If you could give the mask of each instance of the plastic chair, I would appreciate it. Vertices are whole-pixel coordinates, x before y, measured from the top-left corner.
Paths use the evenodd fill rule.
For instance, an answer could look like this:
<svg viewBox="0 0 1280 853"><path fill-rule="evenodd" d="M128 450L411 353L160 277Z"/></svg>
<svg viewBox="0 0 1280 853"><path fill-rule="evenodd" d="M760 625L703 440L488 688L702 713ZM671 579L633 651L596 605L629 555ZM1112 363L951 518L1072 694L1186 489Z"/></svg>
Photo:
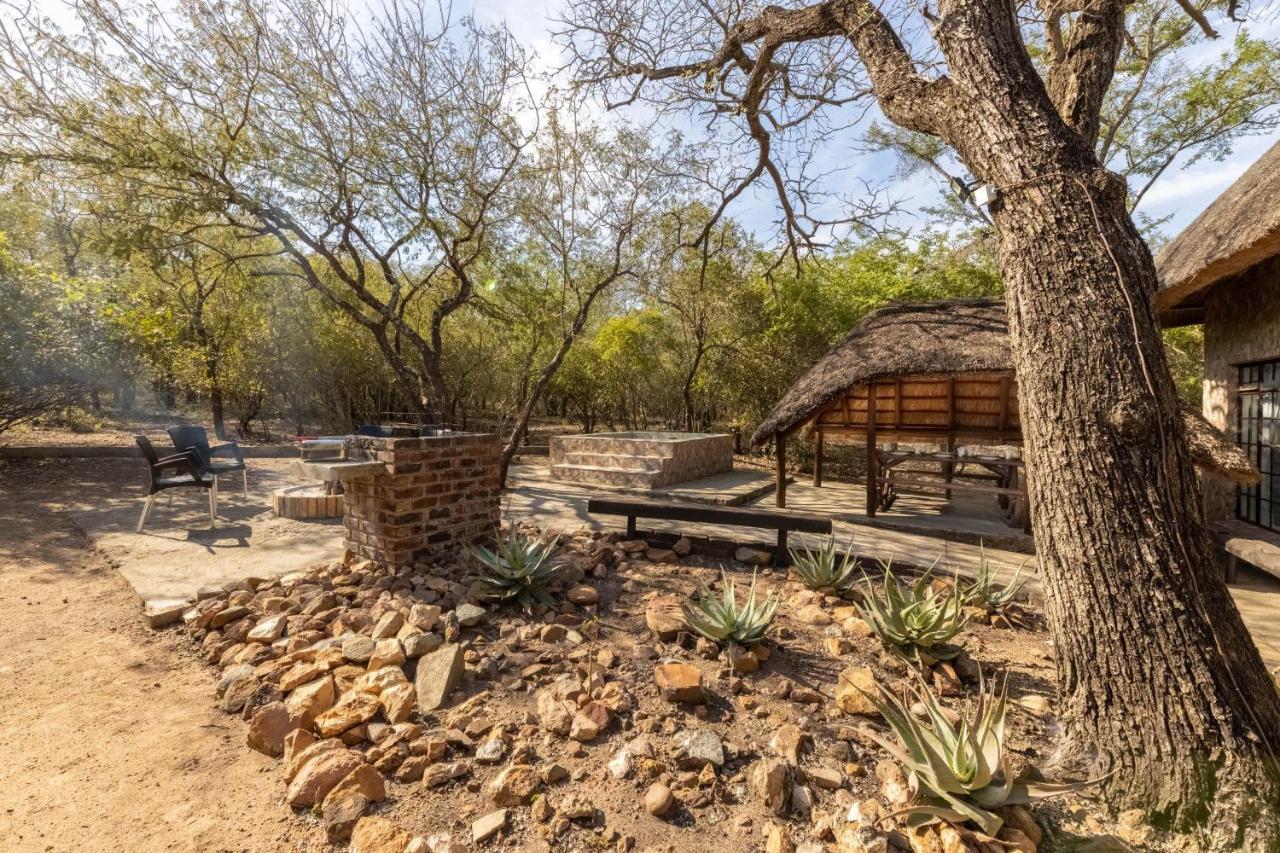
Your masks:
<svg viewBox="0 0 1280 853"><path fill-rule="evenodd" d="M206 430L200 426L171 425L167 428L167 432L175 448L181 451L193 451L199 459L201 470L215 478L219 475L238 471L242 473L244 494L248 498L247 468L239 447L235 442L228 442L211 447Z"/></svg>
<svg viewBox="0 0 1280 853"><path fill-rule="evenodd" d="M187 487L203 488L209 491L209 505L211 525L216 524L217 500L217 478L201 471L199 458L193 451L187 451L163 457L159 456L145 435L136 435L135 440L149 466L150 482L144 506L136 530L141 532L150 513L157 493L169 489Z"/></svg>

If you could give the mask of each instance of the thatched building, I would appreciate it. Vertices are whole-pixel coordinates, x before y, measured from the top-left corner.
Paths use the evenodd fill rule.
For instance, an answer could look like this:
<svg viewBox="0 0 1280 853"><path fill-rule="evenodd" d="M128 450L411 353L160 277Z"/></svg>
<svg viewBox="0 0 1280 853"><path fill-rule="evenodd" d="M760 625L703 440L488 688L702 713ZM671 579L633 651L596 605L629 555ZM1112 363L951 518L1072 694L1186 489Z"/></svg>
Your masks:
<svg viewBox="0 0 1280 853"><path fill-rule="evenodd" d="M827 438L864 443L867 451L867 515L891 504L895 490L971 491L993 495L1012 523L1026 524L1026 477L1017 454L958 455L965 448L1021 445L1018 395L1004 301L990 298L937 301L888 307L869 314L846 337L804 374L776 405L753 435L753 445L775 440L779 450L777 503L785 507L785 448L787 439L804 428L812 433L815 446L814 484L821 486L823 454ZM1251 481L1257 474L1239 449L1188 407L1183 416L1196 464L1235 481ZM936 445L938 454L883 450L885 442ZM940 462L937 478L905 470L902 462L928 462L931 457ZM952 479L958 464L976 470L962 483Z"/></svg>
<svg viewBox="0 0 1280 853"><path fill-rule="evenodd" d="M1204 478L1205 513L1211 524L1219 525L1233 519L1280 532L1280 144L1276 144L1168 245L1156 260L1161 283L1156 303L1165 327L1204 323L1205 366L1202 407L1206 421L1235 438L1251 462L1261 470L1262 480L1251 486L1213 475Z"/></svg>

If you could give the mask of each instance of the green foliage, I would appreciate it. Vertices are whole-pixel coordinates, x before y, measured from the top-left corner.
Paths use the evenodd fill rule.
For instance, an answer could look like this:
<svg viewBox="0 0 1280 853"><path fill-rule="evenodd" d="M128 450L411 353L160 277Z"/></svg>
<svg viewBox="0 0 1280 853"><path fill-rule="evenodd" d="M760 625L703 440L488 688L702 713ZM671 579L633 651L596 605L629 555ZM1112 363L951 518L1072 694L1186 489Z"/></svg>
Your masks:
<svg viewBox="0 0 1280 853"><path fill-rule="evenodd" d="M966 624L962 598L950 591L940 592L932 587L931 572L926 572L912 584L901 583L888 564L884 564L883 595L877 595L869 581L863 603L856 604L863 618L887 647L909 662L924 665L955 657L960 651L959 647L947 645Z"/></svg>
<svg viewBox="0 0 1280 853"><path fill-rule="evenodd" d="M945 820L956 824L971 823L993 838L1004 823L994 810L1006 805L1026 804L1047 797L1082 789L1080 784L1049 784L1033 781L1031 768L1016 776L1010 771L1005 746L1006 689L981 689L973 714L952 725L935 695L922 683L913 688L914 698L926 708L926 720L917 720L910 710L911 698L899 700L877 682L880 696L869 696L897 737L897 744L871 730L867 733L895 759L905 772L917 798L904 810L908 825L920 826Z"/></svg>
<svg viewBox="0 0 1280 853"><path fill-rule="evenodd" d="M965 606L979 607L992 612L997 612L1005 608L1013 601L1025 582L1021 577L1025 562L1020 565L1011 581L1006 585L1001 585L997 580L983 549L978 569L973 580L965 584L960 588L958 596Z"/></svg>
<svg viewBox="0 0 1280 853"><path fill-rule="evenodd" d="M716 642L730 641L742 645L749 645L762 640L780 604L779 599L772 592L759 602L757 594L757 580L754 573L746 601L740 606L737 601L734 582L722 572L722 594L717 597L702 583L696 600L683 600L682 608L686 625L701 636Z"/></svg>
<svg viewBox="0 0 1280 853"><path fill-rule="evenodd" d="M790 548L793 571L808 588L814 590L831 590L841 594L849 591L857 581L855 574L860 575L857 558L852 552L851 543L843 556L838 555L835 537L831 535L817 550Z"/></svg>
<svg viewBox="0 0 1280 853"><path fill-rule="evenodd" d="M535 604L554 605L555 600L546 589L547 585L557 577L562 565L551 557L557 545L554 539L545 543L521 535L513 529L506 538L499 540L495 549L480 546L472 548L472 553L481 567L473 584L473 592L483 600L504 602L513 600L526 610L531 610Z"/></svg>
<svg viewBox="0 0 1280 853"><path fill-rule="evenodd" d="M1187 326L1165 329L1162 333L1170 369L1180 396L1198 410L1202 404L1205 356L1203 326Z"/></svg>

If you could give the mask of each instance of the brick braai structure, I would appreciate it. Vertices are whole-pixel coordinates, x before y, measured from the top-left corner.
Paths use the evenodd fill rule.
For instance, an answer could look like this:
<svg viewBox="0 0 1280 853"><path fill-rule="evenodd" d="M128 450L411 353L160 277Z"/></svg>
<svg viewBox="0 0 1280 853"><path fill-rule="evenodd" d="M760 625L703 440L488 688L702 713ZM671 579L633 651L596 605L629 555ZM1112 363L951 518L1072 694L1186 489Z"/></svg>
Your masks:
<svg viewBox="0 0 1280 853"><path fill-rule="evenodd" d="M349 460L361 458L384 463L384 470L371 477L344 480L345 496L344 521L347 548L358 556L395 566L409 565L428 553L493 538L500 518L499 477L500 446L497 435L453 431L442 435L405 438L350 436L344 439L344 456Z"/></svg>

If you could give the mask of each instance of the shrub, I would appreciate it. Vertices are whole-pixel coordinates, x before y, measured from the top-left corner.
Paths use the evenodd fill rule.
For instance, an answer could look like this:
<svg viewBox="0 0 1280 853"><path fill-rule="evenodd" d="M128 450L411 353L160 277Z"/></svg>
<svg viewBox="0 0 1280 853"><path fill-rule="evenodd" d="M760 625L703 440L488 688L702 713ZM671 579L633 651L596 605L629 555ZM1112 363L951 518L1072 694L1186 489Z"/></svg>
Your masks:
<svg viewBox="0 0 1280 853"><path fill-rule="evenodd" d="M804 585L813 590L829 589L839 593L844 593L850 590L856 582L855 574L858 570L857 557L851 553L851 542L844 556L837 561L836 539L832 535L818 550L800 549L789 549L794 571Z"/></svg>
<svg viewBox="0 0 1280 853"><path fill-rule="evenodd" d="M869 582L865 602L857 605L863 618L875 633L889 648L909 662L926 665L955 657L961 649L946 645L956 636L966 623L961 596L935 590L931 586L931 572L927 572L913 584L903 584L895 577L890 564L883 564L884 574L883 597L876 595Z"/></svg>
<svg viewBox="0 0 1280 853"><path fill-rule="evenodd" d="M867 733L900 764L916 797L903 811L909 826L920 826L945 820L957 824L971 822L993 838L1004 823L994 810L1007 805L1026 804L1039 799L1081 789L1084 784L1049 784L1032 781L1033 767L1015 777L1010 771L1004 746L1006 691L982 687L973 715L952 725L935 696L922 682L913 689L914 697L925 707L925 720L918 720L908 711L912 696L900 701L877 682L879 696L868 695L898 738L897 744L872 731Z"/></svg>
<svg viewBox="0 0 1280 853"><path fill-rule="evenodd" d="M494 550L482 546L473 548L471 553L482 566L472 586L473 593L482 600L495 601L508 601L514 599L524 610L531 610L534 604L554 605L555 601L545 588L559 573L561 564L551 558L557 542L554 538L545 544L534 538L522 536L513 529L506 539L500 540Z"/></svg>
<svg viewBox="0 0 1280 853"><path fill-rule="evenodd" d="M737 602L734 582L722 572L723 592L718 597L701 583L698 599L681 602L686 625L697 634L716 642L730 642L743 645L748 645L762 640L781 602L771 592L762 603L758 601L756 578L754 574L746 601L740 607Z"/></svg>
<svg viewBox="0 0 1280 853"><path fill-rule="evenodd" d="M964 605L979 607L991 612L1001 612L1010 605L1026 581L1021 578L1025 560L1018 568L1012 580L1006 585L1002 585L997 582L995 574L991 568L983 550L979 567L974 579L961 590L960 595Z"/></svg>

